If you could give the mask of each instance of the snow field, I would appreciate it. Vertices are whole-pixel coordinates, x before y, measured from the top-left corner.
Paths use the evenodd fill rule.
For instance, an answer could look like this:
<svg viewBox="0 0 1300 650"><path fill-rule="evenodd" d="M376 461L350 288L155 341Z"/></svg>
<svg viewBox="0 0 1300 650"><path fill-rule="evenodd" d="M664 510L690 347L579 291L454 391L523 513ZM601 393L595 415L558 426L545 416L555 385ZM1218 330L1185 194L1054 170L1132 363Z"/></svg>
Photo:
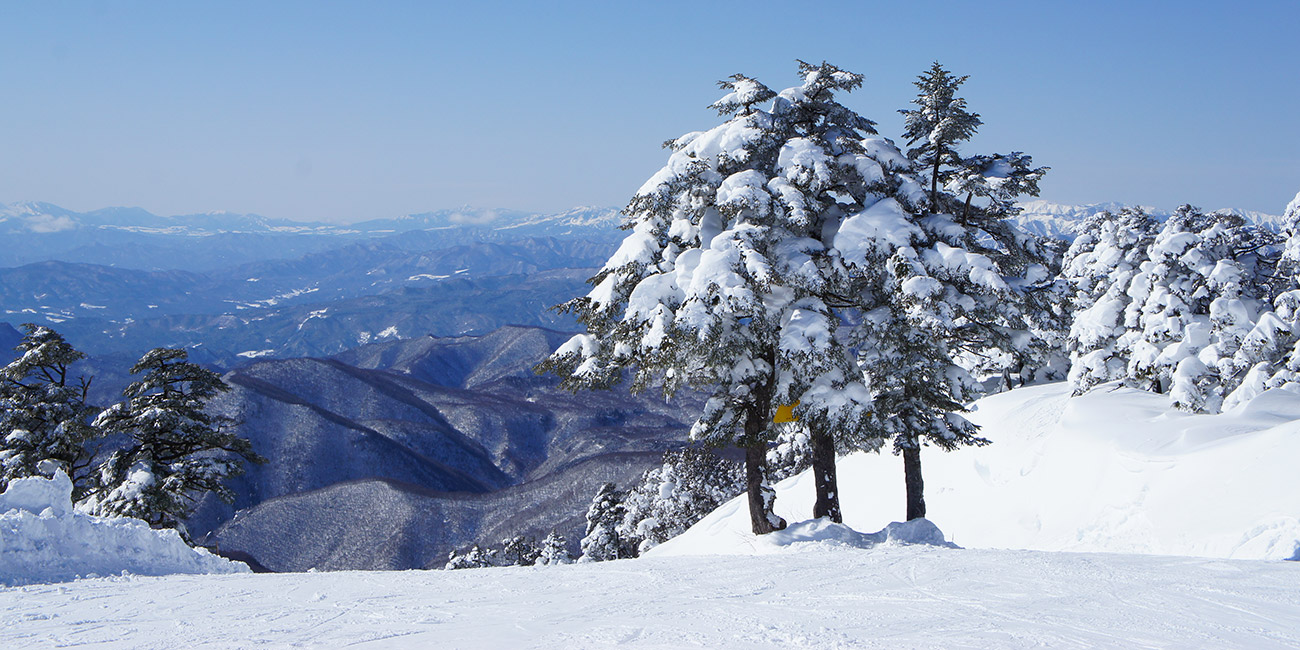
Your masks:
<svg viewBox="0 0 1300 650"><path fill-rule="evenodd" d="M86 645L102 648L252 647L477 648L949 648L1294 648L1300 642L1300 566L1294 563L1138 556L951 549L924 545L880 546L867 550L816 542L797 544L765 557L655 557L591 564L450 571L362 572L108 578L0 590L0 648L39 648Z"/></svg>

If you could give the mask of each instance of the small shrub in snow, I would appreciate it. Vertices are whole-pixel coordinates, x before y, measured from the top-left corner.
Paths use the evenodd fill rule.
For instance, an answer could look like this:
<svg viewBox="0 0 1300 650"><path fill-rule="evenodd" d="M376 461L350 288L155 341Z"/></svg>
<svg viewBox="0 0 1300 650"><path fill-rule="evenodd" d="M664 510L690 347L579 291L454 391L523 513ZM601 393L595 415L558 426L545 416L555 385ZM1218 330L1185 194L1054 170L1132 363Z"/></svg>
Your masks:
<svg viewBox="0 0 1300 650"><path fill-rule="evenodd" d="M540 566L550 566L570 564L574 561L567 548L567 541L564 536L553 530L543 539L539 549L536 564Z"/></svg>

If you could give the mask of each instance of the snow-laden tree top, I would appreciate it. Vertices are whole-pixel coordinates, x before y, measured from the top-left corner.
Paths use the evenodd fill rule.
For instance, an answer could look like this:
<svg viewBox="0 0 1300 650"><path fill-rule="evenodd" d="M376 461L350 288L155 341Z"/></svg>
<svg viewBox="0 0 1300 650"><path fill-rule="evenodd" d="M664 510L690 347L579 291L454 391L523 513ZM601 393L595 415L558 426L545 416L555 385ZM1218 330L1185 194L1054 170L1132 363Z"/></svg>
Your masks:
<svg viewBox="0 0 1300 650"><path fill-rule="evenodd" d="M770 405L799 403L802 420L823 428L854 429L870 407L870 394L854 364L854 355L835 334L841 323L834 310L854 305L848 261L863 264L874 251L907 245L921 233L908 219L923 193L909 172L911 163L889 142L875 137L874 123L837 102L837 94L861 87L862 77L828 64L799 63L802 84L777 92L741 74L719 83L727 93L711 106L729 119L711 130L689 133L666 144L672 151L666 164L637 191L625 210L630 234L593 280L594 290L564 306L578 314L590 330L559 349L546 366L564 376L569 387L609 386L621 380L624 368L635 367L634 388L641 389L658 382L669 395L684 384L714 388L713 396L693 432L697 438L734 438L745 421L744 408L758 408L757 418L770 422Z"/></svg>

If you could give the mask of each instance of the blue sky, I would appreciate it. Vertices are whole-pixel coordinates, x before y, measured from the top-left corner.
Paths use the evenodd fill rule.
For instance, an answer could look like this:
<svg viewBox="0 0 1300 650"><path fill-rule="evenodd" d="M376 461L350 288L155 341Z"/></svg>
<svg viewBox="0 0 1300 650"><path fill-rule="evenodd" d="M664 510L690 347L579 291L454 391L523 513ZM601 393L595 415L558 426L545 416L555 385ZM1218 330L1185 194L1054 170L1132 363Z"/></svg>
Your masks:
<svg viewBox="0 0 1300 650"><path fill-rule="evenodd" d="M660 142L718 122L706 106L718 96L715 81L741 71L777 89L796 84L794 59L827 60L866 76L865 86L844 100L897 140L916 76L934 59L969 78L964 95L986 123L967 152L1023 150L1054 169L1042 184L1043 198L1068 203L1115 201L1171 207L1186 201L1208 209L1234 207L1279 213L1300 188L1300 51L1295 42L1300 2L751 2L495 2L3 3L0 14L0 202L40 200L79 210L126 204L169 215L222 209L291 218L347 221L464 205L545 210L584 205L621 205L666 160Z"/></svg>

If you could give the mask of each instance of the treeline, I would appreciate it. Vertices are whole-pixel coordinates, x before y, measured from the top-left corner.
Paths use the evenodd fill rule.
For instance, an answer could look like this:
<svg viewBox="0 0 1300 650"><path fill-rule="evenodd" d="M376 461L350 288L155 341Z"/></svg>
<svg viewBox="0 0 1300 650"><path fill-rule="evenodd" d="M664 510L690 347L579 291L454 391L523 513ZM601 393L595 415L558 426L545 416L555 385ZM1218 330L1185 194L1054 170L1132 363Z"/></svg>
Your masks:
<svg viewBox="0 0 1300 650"><path fill-rule="evenodd" d="M1281 234L1246 223L1239 217L1224 213L1206 214L1191 206L1184 206L1162 224L1137 208L1095 215L1080 227L1078 236L1065 255L1063 278L1071 290L1075 314L1068 336L1072 364L1069 377L1077 395L1105 382L1122 381L1126 385L1168 395L1174 407L1191 412L1214 413L1243 404L1265 390L1296 382L1300 375L1300 351L1296 348L1300 327L1300 196L1288 206Z"/></svg>

